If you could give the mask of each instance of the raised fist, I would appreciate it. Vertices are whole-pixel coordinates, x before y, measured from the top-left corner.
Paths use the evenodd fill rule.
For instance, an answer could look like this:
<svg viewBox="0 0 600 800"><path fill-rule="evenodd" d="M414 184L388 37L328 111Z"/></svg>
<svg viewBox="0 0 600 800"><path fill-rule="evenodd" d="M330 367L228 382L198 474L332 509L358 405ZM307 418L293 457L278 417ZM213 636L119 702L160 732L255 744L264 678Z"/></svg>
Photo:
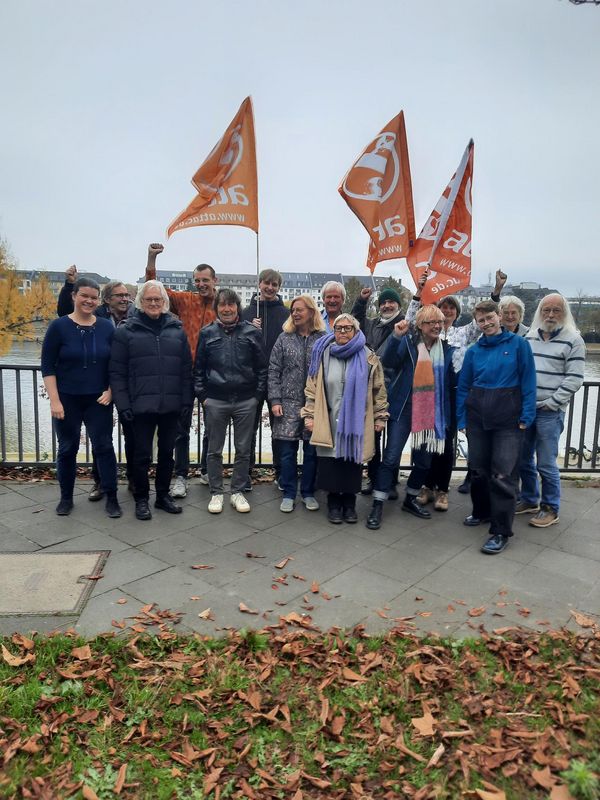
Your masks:
<svg viewBox="0 0 600 800"><path fill-rule="evenodd" d="M77 269L76 265L70 265L65 271L65 275L66 281L70 283L74 283L77 279Z"/></svg>
<svg viewBox="0 0 600 800"><path fill-rule="evenodd" d="M368 287L365 287L361 289L360 296L363 300L368 300L372 293L372 289Z"/></svg>
<svg viewBox="0 0 600 800"><path fill-rule="evenodd" d="M164 248L162 244L158 243L151 243L148 248L148 254L156 256L163 252Z"/></svg>
<svg viewBox="0 0 600 800"><path fill-rule="evenodd" d="M394 325L394 334L399 337L403 336L409 331L410 323L405 319L400 321Z"/></svg>

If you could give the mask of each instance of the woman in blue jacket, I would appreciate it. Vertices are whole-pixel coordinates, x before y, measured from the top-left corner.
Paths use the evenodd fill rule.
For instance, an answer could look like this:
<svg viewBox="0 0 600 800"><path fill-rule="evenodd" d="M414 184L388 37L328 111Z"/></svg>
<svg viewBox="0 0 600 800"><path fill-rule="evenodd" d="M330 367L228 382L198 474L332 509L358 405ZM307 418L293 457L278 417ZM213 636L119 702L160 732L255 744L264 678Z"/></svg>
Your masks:
<svg viewBox="0 0 600 800"><path fill-rule="evenodd" d="M367 528L374 530L380 527L384 503L395 483L402 453L408 438L412 435L412 450L413 468L408 479L402 510L424 519L431 518L431 513L416 501L429 469L433 453L443 453L448 430L453 424L451 398L456 386L456 376L452 362L455 349L440 339L444 318L442 311L436 305L426 305L419 309L415 318L416 334L409 332L409 322L404 320L396 324L381 360L386 374L390 418L388 422L386 445L376 477L373 494L374 501L366 523Z"/></svg>
<svg viewBox="0 0 600 800"><path fill-rule="evenodd" d="M90 437L103 491L106 496L106 510L109 517L121 517L121 511L117 499L117 469L112 437L113 424L112 401L108 370L114 327L110 321L97 317L95 313L100 301L98 284L92 280L80 277L73 285L73 312L54 321L49 325L42 347L42 373L50 401L51 413L59 445L57 457L57 474L62 495L55 512L61 516L69 515L73 507L73 493L76 474L76 458L80 443L81 425L83 421Z"/></svg>
<svg viewBox="0 0 600 800"><path fill-rule="evenodd" d="M490 508L490 523L489 538L481 549L484 554L497 554L504 550L511 536L518 489L519 461L523 432L535 420L536 406L536 375L533 355L529 343L521 337L502 329L497 303L485 300L474 307L474 317L483 335L466 352L457 390L457 425L460 430L466 429L469 448L469 466L474 477L488 480Z"/></svg>

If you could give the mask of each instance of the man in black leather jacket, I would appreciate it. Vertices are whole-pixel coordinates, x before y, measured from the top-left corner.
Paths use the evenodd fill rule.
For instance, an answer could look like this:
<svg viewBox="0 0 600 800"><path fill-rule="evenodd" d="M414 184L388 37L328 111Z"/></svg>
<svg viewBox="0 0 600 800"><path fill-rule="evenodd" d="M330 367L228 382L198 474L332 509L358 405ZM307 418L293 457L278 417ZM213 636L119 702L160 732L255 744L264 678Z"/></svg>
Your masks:
<svg viewBox="0 0 600 800"><path fill-rule="evenodd" d="M258 328L241 318L241 300L233 290L220 289L215 296L216 321L201 330L194 367L194 391L203 406L209 435L207 467L211 500L207 509L212 513L221 513L223 505L223 475L222 454L228 425L232 421L234 430L235 461L231 482L231 504L238 512L249 512L250 507L243 493L248 477L254 418L258 404L263 402L266 391L268 365L261 332Z"/></svg>

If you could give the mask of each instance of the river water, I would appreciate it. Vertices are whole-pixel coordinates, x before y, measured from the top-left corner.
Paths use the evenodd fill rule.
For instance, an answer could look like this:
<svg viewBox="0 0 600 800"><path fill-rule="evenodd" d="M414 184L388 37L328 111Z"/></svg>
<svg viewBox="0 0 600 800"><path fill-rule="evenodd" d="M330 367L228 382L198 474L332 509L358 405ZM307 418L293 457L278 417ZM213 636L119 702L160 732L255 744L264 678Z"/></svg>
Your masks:
<svg viewBox="0 0 600 800"><path fill-rule="evenodd" d="M52 427L48 400L43 395L43 385L40 372L22 371L20 376L22 427L22 445L25 460L33 460L35 451L35 405L37 400L39 427L39 447L42 460L52 460ZM3 403L0 412L4 418L6 456L8 460L17 460L18 443L17 388L16 374L13 369L0 370ZM0 366L21 365L40 366L40 344L35 342L21 342L14 345L10 352L0 358ZM598 388L591 388L585 418L585 424L583 441L588 450L592 450ZM572 446L579 448L580 426L583 414L583 388L576 394L573 418ZM585 380L600 382L600 353L588 354L585 367ZM266 461L270 461L271 442L267 420L263 425L262 448ZM567 420L565 420L565 431L561 439L561 453L564 448ZM196 437L193 435L191 448L194 455ZM117 446L117 431L115 425L115 446Z"/></svg>

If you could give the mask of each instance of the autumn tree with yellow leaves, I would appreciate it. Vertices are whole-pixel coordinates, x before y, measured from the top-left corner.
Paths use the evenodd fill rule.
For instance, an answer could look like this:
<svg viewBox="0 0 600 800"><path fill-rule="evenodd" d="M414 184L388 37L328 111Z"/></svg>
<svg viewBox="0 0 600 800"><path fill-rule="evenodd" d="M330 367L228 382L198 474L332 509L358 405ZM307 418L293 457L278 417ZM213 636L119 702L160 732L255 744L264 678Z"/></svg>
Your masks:
<svg viewBox="0 0 600 800"><path fill-rule="evenodd" d="M38 280L32 282L30 288L21 292L21 285L16 272L16 265L5 240L0 240L0 355L6 353L10 348L15 338L25 338L33 335L34 329L33 324L38 321L47 321L53 318L56 312L56 299L49 287L47 279L43 276Z"/></svg>

